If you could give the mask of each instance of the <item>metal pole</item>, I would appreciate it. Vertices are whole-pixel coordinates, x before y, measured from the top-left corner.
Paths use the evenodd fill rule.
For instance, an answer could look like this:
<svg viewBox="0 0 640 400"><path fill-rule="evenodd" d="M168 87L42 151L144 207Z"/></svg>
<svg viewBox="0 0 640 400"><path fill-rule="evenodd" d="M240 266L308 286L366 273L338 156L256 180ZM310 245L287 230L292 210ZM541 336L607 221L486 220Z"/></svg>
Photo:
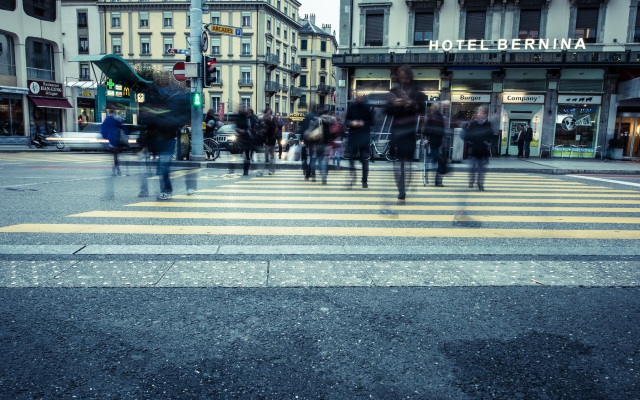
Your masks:
<svg viewBox="0 0 640 400"><path fill-rule="evenodd" d="M203 93L203 77L201 76L202 66L202 53L201 44L202 22L202 9L200 8L203 0L191 0L190 19L190 47L191 61L199 64L197 78L191 78L191 93ZM203 135L202 126L203 118L202 105L195 107L192 103L191 108L191 148L190 159L198 161L204 160ZM201 104L205 102L204 95Z"/></svg>

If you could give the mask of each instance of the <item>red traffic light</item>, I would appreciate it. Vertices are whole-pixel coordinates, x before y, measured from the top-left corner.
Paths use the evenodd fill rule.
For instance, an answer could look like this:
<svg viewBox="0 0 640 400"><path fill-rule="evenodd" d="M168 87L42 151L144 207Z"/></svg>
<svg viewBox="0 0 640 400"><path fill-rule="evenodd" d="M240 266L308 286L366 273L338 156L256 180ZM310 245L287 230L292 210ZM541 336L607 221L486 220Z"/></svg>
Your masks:
<svg viewBox="0 0 640 400"><path fill-rule="evenodd" d="M210 87L211 84L217 82L217 68L215 67L216 61L217 61L215 57L203 56L203 87Z"/></svg>

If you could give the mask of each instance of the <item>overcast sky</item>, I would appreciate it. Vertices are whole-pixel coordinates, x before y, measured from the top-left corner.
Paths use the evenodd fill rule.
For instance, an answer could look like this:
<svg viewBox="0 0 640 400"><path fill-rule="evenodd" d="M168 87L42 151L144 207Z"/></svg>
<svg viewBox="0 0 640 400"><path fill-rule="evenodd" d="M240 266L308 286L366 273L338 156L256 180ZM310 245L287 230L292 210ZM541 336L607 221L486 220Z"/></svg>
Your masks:
<svg viewBox="0 0 640 400"><path fill-rule="evenodd" d="M339 22L340 0L300 0L301 6L299 10L299 13L302 18L306 14L316 14L316 21L315 25L321 28L323 24L331 24L331 29L336 31L336 39L338 39L339 31Z"/></svg>

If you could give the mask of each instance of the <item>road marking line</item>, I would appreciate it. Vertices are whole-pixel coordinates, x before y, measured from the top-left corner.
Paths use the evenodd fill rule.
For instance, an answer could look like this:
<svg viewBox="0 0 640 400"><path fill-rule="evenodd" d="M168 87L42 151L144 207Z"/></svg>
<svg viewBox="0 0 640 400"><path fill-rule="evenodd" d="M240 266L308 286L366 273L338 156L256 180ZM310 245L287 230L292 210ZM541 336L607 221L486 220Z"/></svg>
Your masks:
<svg viewBox="0 0 640 400"><path fill-rule="evenodd" d="M585 176L577 175L569 175L567 176L578 178L589 180L599 181L618 184L629 186L638 187L640 187L640 183L629 182L621 181L610 179L601 178Z"/></svg>
<svg viewBox="0 0 640 400"><path fill-rule="evenodd" d="M632 191L620 193L614 192L597 193L585 192L572 193L568 192L552 193L539 193L538 191L516 192L510 191L506 196L524 197L560 197L561 195L565 197L581 197L585 196L603 198L636 198L640 199L640 193ZM356 196L364 194L371 195L376 195L393 194L394 191L369 189L363 190L334 190L321 188L315 189L310 190L300 189L294 189L296 194L335 195L349 193ZM251 194L273 193L274 189L261 189L225 187L224 190L216 189L208 189L198 190L195 198L208 195L201 195L201 193L228 193ZM420 193L412 193L415 195L427 195L432 196L437 195L441 196L462 195L466 193L474 196L487 197L494 196L497 194L491 191L481 192L466 190L462 189L455 191L432 191Z"/></svg>
<svg viewBox="0 0 640 400"><path fill-rule="evenodd" d="M179 212L157 211L91 211L82 213L69 215L73 217L112 218L151 218L174 219L212 219L257 220L303 220L370 221L408 221L431 222L469 222L473 221L480 222L563 223L581 223L640 224L640 217L607 217L558 215L554 216L543 215L539 216L509 215L467 215L457 216L453 214L447 215L415 214L365 214L323 213L296 213L276 214L237 212L220 213L212 212Z"/></svg>
<svg viewBox="0 0 640 400"><path fill-rule="evenodd" d="M181 202L177 201L163 202L143 202L125 205L129 207L151 207L174 208L226 208L290 210L297 209L328 210L354 210L354 204L291 203L275 203L279 198L274 198L269 202L265 203L245 202L232 202L228 203L212 202ZM499 206L472 206L466 205L463 210L472 211L522 212L595 212L618 213L640 213L640 208L588 207L550 207L516 206L503 205ZM369 204L359 204L356 210L380 210L384 209L406 211L457 211L463 207L456 205L391 205Z"/></svg>
<svg viewBox="0 0 640 400"><path fill-rule="evenodd" d="M19 224L0 228L0 233L55 233L78 234L112 234L187 235L232 235L255 236L294 236L361 237L403 237L506 238L578 239L627 240L640 240L640 230L562 230L528 229L427 228L394 228L358 227L279 226L275 227L253 226L180 226L164 225L160 228L156 225L109 225L87 224Z"/></svg>

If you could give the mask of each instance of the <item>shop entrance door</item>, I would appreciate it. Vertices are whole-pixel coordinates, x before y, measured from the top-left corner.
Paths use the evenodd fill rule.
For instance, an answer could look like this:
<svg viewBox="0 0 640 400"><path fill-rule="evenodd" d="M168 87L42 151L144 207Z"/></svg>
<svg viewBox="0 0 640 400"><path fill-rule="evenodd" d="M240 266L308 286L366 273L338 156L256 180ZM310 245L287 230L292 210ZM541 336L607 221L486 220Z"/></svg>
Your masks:
<svg viewBox="0 0 640 400"><path fill-rule="evenodd" d="M507 153L510 155L517 156L518 154L518 150L517 139L519 134L521 130L525 125L526 123L530 123L530 120L518 119L509 119L509 134L508 141L507 145L508 145Z"/></svg>
<svg viewBox="0 0 640 400"><path fill-rule="evenodd" d="M615 131L615 135L621 139L623 143L623 157L625 158L640 159L640 113L619 113L616 119Z"/></svg>

